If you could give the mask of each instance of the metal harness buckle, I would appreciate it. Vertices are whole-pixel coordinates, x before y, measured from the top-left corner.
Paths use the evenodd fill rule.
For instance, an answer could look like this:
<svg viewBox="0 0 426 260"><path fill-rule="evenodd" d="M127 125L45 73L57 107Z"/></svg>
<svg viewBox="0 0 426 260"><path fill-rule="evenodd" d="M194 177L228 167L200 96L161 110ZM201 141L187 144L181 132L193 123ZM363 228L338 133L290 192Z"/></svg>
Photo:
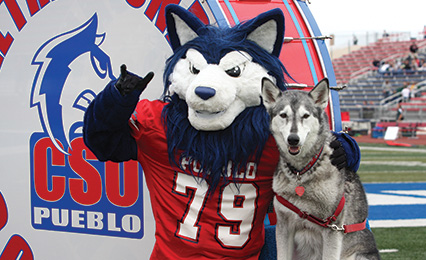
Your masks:
<svg viewBox="0 0 426 260"><path fill-rule="evenodd" d="M345 229L342 225L342 227L338 227L337 225L333 224L327 226L332 229L334 231L345 231Z"/></svg>

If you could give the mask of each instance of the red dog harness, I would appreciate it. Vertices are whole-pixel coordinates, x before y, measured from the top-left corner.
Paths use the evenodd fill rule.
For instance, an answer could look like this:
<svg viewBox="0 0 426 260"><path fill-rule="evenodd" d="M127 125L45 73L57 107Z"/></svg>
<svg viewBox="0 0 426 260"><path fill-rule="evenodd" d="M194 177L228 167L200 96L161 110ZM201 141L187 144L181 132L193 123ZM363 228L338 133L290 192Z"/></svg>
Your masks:
<svg viewBox="0 0 426 260"><path fill-rule="evenodd" d="M344 231L344 233L349 233L359 231L365 229L367 220L366 219L361 223L348 225L344 225L340 227L332 223L336 221L337 218L340 214L344 207L345 203L345 199L344 194L342 197L333 215L326 219L322 219L303 211L302 211L290 202L277 194L275 194L277 199L280 203L294 212L299 215L300 218L306 219L311 222L323 227L330 228L335 231ZM294 168L291 165L287 164L288 168L292 171L292 173L297 175L297 179L300 180L300 176L308 171L315 165L322 153L323 147L321 149L303 169L299 171ZM304 188L299 185L295 190L297 195L301 197L304 192Z"/></svg>
<svg viewBox="0 0 426 260"><path fill-rule="evenodd" d="M344 231L344 233L349 233L358 231L362 230L366 228L366 219L361 223L348 225L344 225L341 227L331 223L337 220L337 218L343 209L345 202L345 198L343 195L333 215L324 220L322 219L307 213L307 212L302 211L290 202L277 194L276 193L276 197L280 203L299 215L300 218L306 219L313 223L314 223L323 227L330 228L335 231Z"/></svg>

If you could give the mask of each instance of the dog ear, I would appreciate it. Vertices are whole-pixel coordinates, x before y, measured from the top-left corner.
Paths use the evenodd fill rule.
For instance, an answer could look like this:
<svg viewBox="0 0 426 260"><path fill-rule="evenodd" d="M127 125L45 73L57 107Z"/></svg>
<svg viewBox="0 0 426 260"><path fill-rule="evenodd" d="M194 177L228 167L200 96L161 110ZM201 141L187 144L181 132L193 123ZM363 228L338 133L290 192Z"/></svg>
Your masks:
<svg viewBox="0 0 426 260"><path fill-rule="evenodd" d="M323 78L309 93L309 96L313 99L316 105L324 110L327 107L329 98L329 82L327 78Z"/></svg>
<svg viewBox="0 0 426 260"><path fill-rule="evenodd" d="M166 19L167 29L170 41L173 51L190 41L199 36L197 33L198 29L205 26L195 15L183 8L177 5L171 4L166 6L165 10L166 14Z"/></svg>
<svg viewBox="0 0 426 260"><path fill-rule="evenodd" d="M284 16L281 10L277 8L261 14L243 25L244 26L248 27L247 39L254 42L267 51L278 58L283 44L284 34L285 29Z"/></svg>
<svg viewBox="0 0 426 260"><path fill-rule="evenodd" d="M266 108L269 109L276 101L282 94L281 90L269 79L267 78L263 78L262 81L262 93L263 103Z"/></svg>

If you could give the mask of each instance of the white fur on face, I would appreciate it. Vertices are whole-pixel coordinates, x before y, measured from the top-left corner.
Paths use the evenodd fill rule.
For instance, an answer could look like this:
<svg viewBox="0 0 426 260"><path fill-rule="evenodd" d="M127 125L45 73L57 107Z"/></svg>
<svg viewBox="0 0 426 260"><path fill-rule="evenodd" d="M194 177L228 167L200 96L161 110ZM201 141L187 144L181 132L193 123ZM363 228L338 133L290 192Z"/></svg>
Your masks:
<svg viewBox="0 0 426 260"><path fill-rule="evenodd" d="M189 49L185 59L181 59L176 65L173 72L170 77L171 84L170 88L171 94L175 93L188 104L188 118L192 126L198 130L211 131L222 130L231 125L234 120L246 107L257 106L261 104L261 90L262 78L266 77L271 78L263 67L257 64L252 62L252 57L244 52L233 51L227 54L220 60L219 64L208 64L201 53L193 49ZM196 94L197 87L205 87L213 89L215 94L208 99L204 99ZM240 73L231 73L239 70Z"/></svg>
<svg viewBox="0 0 426 260"><path fill-rule="evenodd" d="M295 156L303 156L314 146L316 141L315 138L316 134L313 134L318 132L320 127L319 122L313 115L305 106L301 106L294 111L290 105L286 105L280 112L279 114L272 119L271 128L277 143L279 147L287 147L282 151L289 155L287 156L292 156L289 152L288 148L290 145L288 142L288 138L290 134L297 134L299 138L299 142L298 146L301 148L301 152Z"/></svg>

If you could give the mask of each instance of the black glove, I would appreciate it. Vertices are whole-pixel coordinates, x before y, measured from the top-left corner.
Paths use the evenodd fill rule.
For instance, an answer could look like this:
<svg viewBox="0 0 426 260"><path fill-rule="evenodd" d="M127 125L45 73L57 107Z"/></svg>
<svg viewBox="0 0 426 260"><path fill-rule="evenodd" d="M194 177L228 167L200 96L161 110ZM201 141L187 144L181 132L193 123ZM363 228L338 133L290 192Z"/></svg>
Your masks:
<svg viewBox="0 0 426 260"><path fill-rule="evenodd" d="M151 80L153 78L154 74L153 72L149 72L144 78L142 78L134 74L128 72L125 64L124 64L120 66L121 72L121 74L115 85L117 89L118 89L122 96L124 96L130 93L135 90L139 90L143 91Z"/></svg>
<svg viewBox="0 0 426 260"><path fill-rule="evenodd" d="M343 168L347 167L346 153L341 143L336 139L330 143L330 147L334 149L333 153L331 155L331 163L335 166L340 170Z"/></svg>

